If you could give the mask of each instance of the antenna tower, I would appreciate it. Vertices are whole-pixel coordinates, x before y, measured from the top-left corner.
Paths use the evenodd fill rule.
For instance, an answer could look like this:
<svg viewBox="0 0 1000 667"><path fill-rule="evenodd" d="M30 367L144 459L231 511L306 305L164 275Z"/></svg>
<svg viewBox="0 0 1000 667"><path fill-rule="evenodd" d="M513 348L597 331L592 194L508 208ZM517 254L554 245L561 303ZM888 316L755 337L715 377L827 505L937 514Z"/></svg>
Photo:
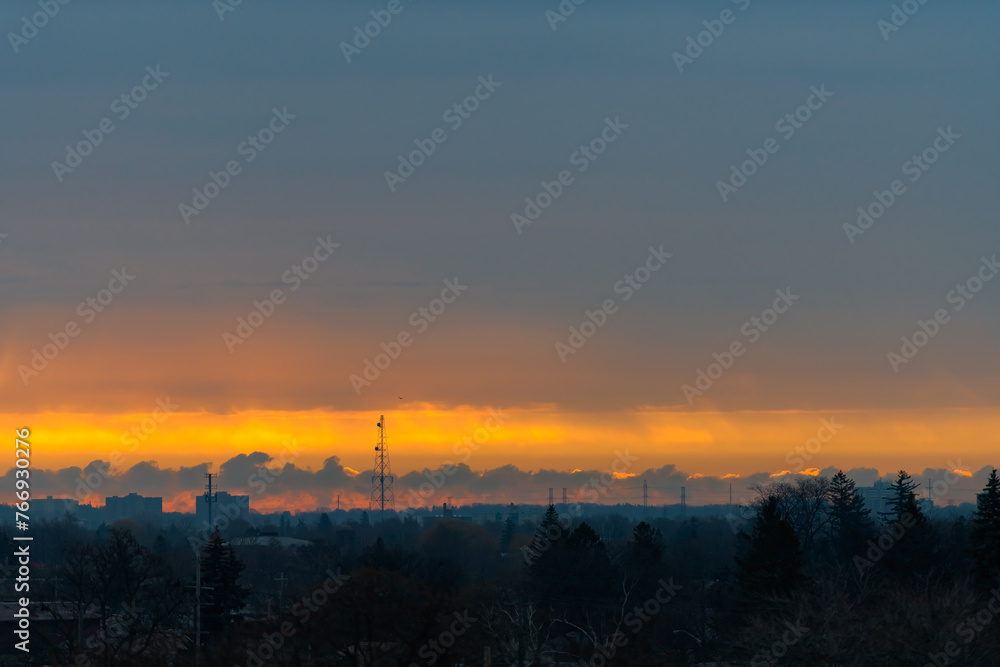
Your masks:
<svg viewBox="0 0 1000 667"><path fill-rule="evenodd" d="M384 520L384 513L387 507L394 511L393 477L390 466L385 435L385 424L384 415L381 415L378 424L378 437L375 449L375 464L373 469L372 486L369 508L370 512L378 508L381 514L381 519Z"/></svg>
<svg viewBox="0 0 1000 667"><path fill-rule="evenodd" d="M207 506L208 516L208 521L210 529L214 528L212 513L212 504L218 501L216 495L213 491L213 487L212 483L214 475L211 473L206 473L204 476L209 480L204 494L205 502Z"/></svg>

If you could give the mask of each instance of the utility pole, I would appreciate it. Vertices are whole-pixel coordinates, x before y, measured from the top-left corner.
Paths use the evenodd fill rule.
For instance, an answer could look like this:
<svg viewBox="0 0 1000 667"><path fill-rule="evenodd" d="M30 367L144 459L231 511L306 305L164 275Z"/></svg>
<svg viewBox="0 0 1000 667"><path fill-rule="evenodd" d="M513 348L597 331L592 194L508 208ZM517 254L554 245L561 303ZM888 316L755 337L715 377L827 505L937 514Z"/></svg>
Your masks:
<svg viewBox="0 0 1000 667"><path fill-rule="evenodd" d="M204 587L201 584L201 552L196 552L196 574L195 595L196 599L195 610L195 633L196 637L195 646L195 665L201 665L201 640L202 636L201 625L201 592L203 587L205 590L214 590L214 587Z"/></svg>

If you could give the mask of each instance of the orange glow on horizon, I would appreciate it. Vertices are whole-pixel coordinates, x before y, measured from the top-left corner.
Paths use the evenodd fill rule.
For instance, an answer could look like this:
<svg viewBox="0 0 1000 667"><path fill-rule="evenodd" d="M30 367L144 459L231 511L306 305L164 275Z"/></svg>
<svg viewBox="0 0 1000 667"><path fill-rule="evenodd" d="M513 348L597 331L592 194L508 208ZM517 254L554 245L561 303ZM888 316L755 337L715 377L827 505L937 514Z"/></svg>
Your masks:
<svg viewBox="0 0 1000 667"><path fill-rule="evenodd" d="M388 443L393 470L397 475L448 464L466 464L476 472L511 464L523 470L607 470L620 451L639 458L628 473L674 464L678 470L734 478L758 472L793 470L795 460L828 412L679 412L648 409L595 414L564 413L551 406L500 411L503 423L498 426L490 408L411 404L386 413ZM327 458L336 456L351 475L372 469L377 416L370 412L285 411L254 410L225 414L179 412L154 425L148 413L110 414L49 413L8 415L8 423L32 429L33 466L51 469L85 465L96 459L112 462L117 473L141 461L155 461L163 469L211 462L214 469L234 456L259 451L274 457L270 468L288 461L303 469L320 469ZM825 467L874 467L883 472L930 467L954 469L958 475L995 463L1000 444L1000 412L989 409L945 409L939 410L839 412L835 418L845 427L808 459L808 475Z"/></svg>

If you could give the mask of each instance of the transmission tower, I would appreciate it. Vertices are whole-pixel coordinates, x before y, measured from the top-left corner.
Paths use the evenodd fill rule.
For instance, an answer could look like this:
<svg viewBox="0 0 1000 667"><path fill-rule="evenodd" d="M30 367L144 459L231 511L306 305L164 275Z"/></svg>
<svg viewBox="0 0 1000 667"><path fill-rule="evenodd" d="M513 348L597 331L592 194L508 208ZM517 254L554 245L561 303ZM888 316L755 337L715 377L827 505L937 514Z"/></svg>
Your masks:
<svg viewBox="0 0 1000 667"><path fill-rule="evenodd" d="M381 514L381 519L384 520L384 513L387 507L394 511L393 477L390 466L385 435L385 424L384 415L381 415L378 424L378 437L375 449L375 464L373 469L372 486L369 508L370 512L378 508Z"/></svg>
<svg viewBox="0 0 1000 667"><path fill-rule="evenodd" d="M643 504L644 508L648 507L648 489L646 479L643 482Z"/></svg>

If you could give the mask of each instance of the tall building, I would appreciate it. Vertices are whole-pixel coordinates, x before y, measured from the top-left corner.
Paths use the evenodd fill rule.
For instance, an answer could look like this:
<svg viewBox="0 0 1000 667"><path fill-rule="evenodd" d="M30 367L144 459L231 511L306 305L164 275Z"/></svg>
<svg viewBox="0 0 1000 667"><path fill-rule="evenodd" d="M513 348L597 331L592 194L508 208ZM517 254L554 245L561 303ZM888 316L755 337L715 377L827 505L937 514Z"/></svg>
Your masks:
<svg viewBox="0 0 1000 667"><path fill-rule="evenodd" d="M196 507L196 519L199 526L217 526L220 522L221 518L225 517L228 524L238 519L249 520L250 500L250 495L232 495L227 492L214 492L214 497L210 507L204 494L195 495ZM211 513L211 522L209 522L209 513Z"/></svg>
<svg viewBox="0 0 1000 667"><path fill-rule="evenodd" d="M865 507L871 511L871 517L877 520L879 513L884 512L886 508L885 497L889 490L888 485L884 484L881 480L876 480L873 487L857 487L856 490L863 496L865 503Z"/></svg>
<svg viewBox="0 0 1000 667"><path fill-rule="evenodd" d="M30 505L30 511L32 519L47 520L55 520L63 518L68 514L75 517L78 513L79 501L75 499L67 498L54 498L51 495L44 499L40 498L32 499Z"/></svg>
<svg viewBox="0 0 1000 667"><path fill-rule="evenodd" d="M123 497L114 496L106 497L105 510L107 521L115 521L121 519L158 519L162 517L162 497L143 497L133 492Z"/></svg>

